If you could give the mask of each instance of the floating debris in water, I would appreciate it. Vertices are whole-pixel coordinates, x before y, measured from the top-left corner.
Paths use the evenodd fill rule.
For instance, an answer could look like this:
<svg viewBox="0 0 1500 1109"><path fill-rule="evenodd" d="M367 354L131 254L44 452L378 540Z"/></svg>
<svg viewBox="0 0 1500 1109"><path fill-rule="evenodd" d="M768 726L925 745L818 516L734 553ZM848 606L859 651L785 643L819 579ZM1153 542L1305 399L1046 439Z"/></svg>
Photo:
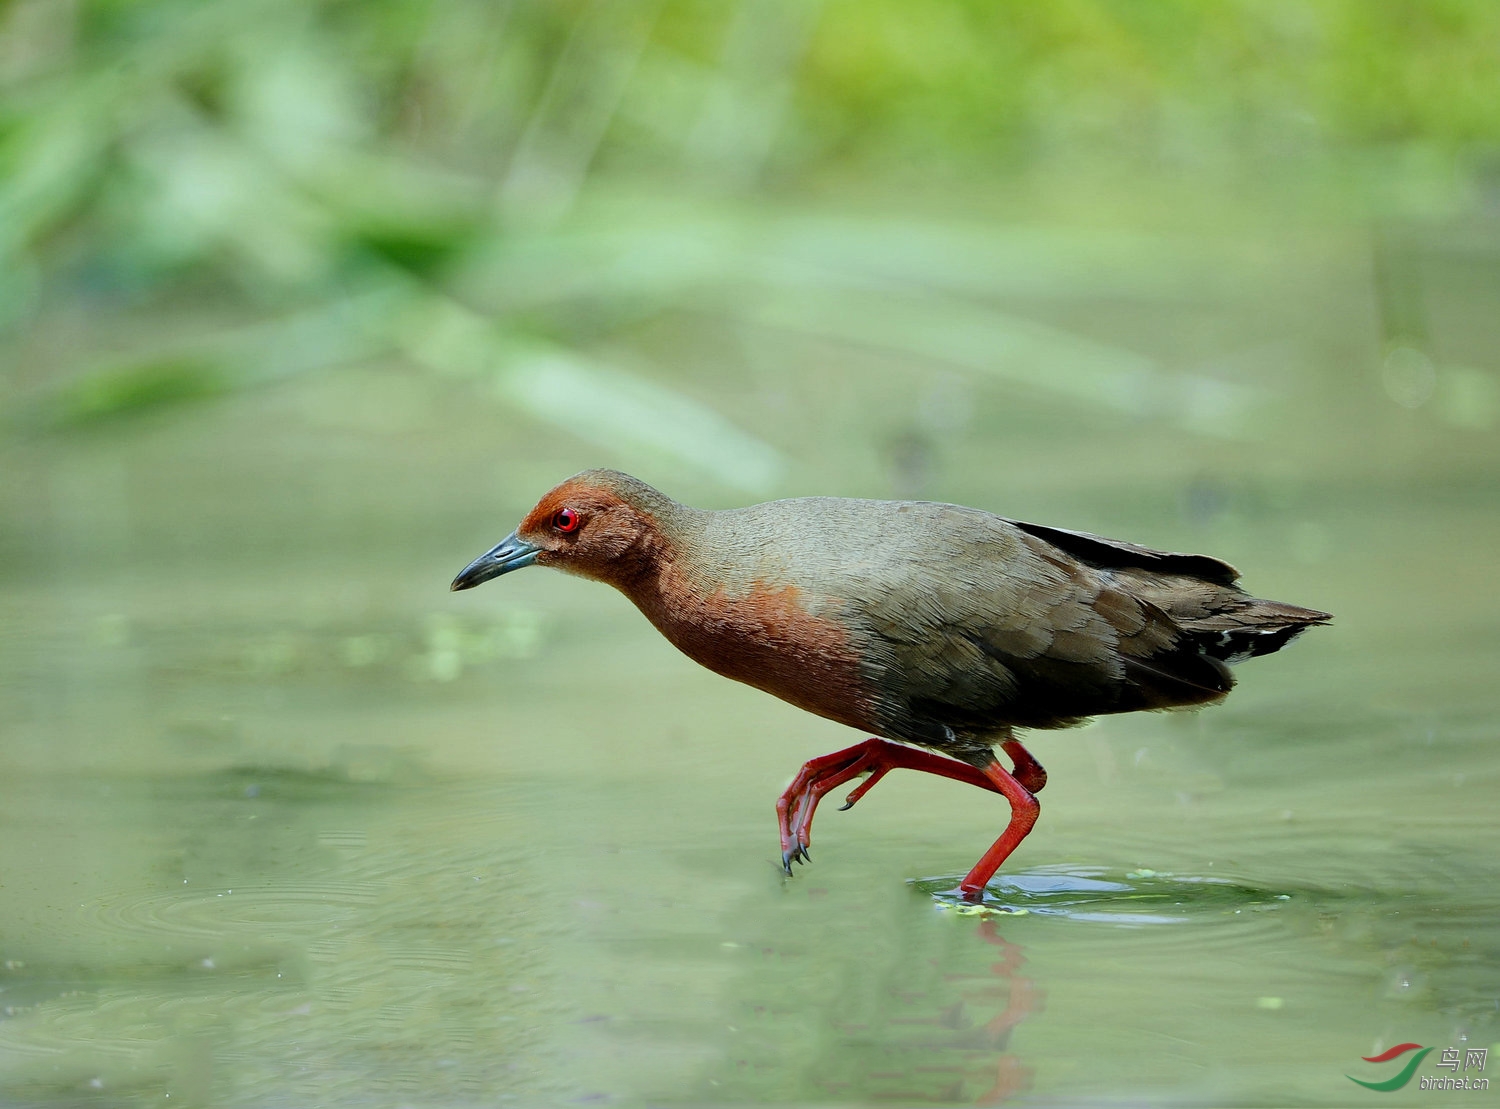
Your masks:
<svg viewBox="0 0 1500 1109"><path fill-rule="evenodd" d="M936 904L938 911L951 911L961 916L1004 915L1029 915L1031 910L1021 907L1014 907L982 903L965 903L947 902L939 900Z"/></svg>

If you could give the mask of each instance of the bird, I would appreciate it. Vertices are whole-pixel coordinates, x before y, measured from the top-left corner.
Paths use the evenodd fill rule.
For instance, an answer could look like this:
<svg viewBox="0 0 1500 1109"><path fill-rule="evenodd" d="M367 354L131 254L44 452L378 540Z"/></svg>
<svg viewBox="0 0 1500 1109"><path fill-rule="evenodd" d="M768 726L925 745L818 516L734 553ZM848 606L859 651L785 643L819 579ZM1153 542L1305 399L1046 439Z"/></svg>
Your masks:
<svg viewBox="0 0 1500 1109"><path fill-rule="evenodd" d="M510 534L463 569L450 585L456 592L535 564L613 585L678 649L720 675L754 686L802 709L870 734L863 742L805 763L776 803L783 869L807 862L813 815L825 794L861 776L842 807L848 809L894 768L932 773L1001 794L1011 809L1005 830L959 883L957 896L982 903L989 881L1036 824L1047 773L1016 736L1018 730L1067 728L1103 714L1198 707L1221 701L1235 684L1230 665L1279 650L1310 627L1330 623L1329 613L1253 596L1238 587L1235 567L1211 556L1167 552L1078 531L1033 524L949 503L804 497L723 510L697 510L620 471L596 468L574 475L545 494Z"/></svg>

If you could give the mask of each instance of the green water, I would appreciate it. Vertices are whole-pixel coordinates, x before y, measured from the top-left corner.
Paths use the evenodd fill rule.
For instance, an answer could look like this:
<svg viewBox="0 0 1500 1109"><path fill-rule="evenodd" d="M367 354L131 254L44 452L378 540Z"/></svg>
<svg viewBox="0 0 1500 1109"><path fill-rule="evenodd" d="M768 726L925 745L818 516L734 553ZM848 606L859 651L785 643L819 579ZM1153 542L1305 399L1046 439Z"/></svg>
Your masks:
<svg viewBox="0 0 1500 1109"><path fill-rule="evenodd" d="M1493 1094L1368 1094L1347 1079L1393 1073L1358 1059L1396 1044L1485 1047L1500 1039L1500 856L1496 853L1499 462L1485 360L1498 348L1471 263L1433 294L1456 343L1428 399L1396 368L1382 376L1358 242L1289 237L1214 245L1224 261L1254 257L1233 281L1011 301L1011 311L1184 368L1227 350L1225 375L1270 400L1233 428L1094 404L1077 380L980 369L907 317L870 308L871 344L852 343L835 315L767 299L730 326L667 313L632 332L670 380L768 441L789 461L776 492L927 495L1233 560L1257 592L1337 613L1285 653L1246 664L1227 704L1197 715L1137 715L1032 738L1051 775L1040 822L993 889L1007 913L970 915L939 899L1004 826L996 799L947 781L893 773L853 811L819 816L810 866L781 875L772 802L801 762L861 738L694 667L609 589L538 569L455 596L446 582L554 481L589 464L621 464L702 505L749 498L668 459L603 450L495 403L468 380L431 377L398 362L345 370L74 433L9 438L0 535L0 1103L23 1105L465 1105L594 1103L1045 1103L1396 1104Z"/></svg>

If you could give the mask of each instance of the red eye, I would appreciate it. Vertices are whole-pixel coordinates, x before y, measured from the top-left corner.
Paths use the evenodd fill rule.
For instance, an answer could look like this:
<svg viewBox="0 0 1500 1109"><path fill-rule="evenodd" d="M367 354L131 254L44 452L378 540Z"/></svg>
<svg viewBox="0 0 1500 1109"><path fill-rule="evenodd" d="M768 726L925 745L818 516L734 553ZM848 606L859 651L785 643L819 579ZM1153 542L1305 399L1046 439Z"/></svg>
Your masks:
<svg viewBox="0 0 1500 1109"><path fill-rule="evenodd" d="M558 531L568 533L575 531L581 522L579 515L573 510L569 508L562 508L555 513L552 522L553 527Z"/></svg>

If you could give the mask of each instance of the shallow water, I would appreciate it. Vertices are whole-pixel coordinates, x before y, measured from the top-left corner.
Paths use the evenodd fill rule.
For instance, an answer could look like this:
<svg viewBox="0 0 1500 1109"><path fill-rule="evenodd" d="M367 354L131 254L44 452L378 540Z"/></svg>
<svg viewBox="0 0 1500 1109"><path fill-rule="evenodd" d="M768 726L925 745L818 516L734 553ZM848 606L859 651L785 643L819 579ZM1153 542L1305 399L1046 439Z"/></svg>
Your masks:
<svg viewBox="0 0 1500 1109"><path fill-rule="evenodd" d="M1500 1041L1500 857L1496 854L1498 616L1492 579L1500 527L1494 430L1459 429L1389 402L1370 373L1343 368L1335 339L1359 328L1287 307L1301 294L1270 266L1269 292L1225 319L1284 309L1287 339L1327 360L1303 383L1265 372L1286 402L1258 435L1238 440L1085 412L992 382L941 377L973 411L914 475L873 464L933 381L882 355L849 353L830 367L822 338L786 344L785 364L760 367L739 419L774 435L784 413L822 404L848 422L841 437L803 437L794 415L781 445L798 461L785 491L887 494L897 488L1233 559L1257 592L1334 610L1338 623L1243 669L1226 705L1200 714L1124 717L1032 739L1051 776L1039 826L993 885L989 913L942 898L1004 824L995 799L951 782L892 774L853 811L819 816L810 866L780 874L772 802L800 762L860 738L691 666L606 588L535 570L453 597L448 578L507 530L528 499L566 473L610 458L475 403L466 386L378 371L325 377L78 436L8 443L0 663L0 1103L27 1105L475 1105L615 1102L1344 1104L1369 1096L1346 1078L1389 1073L1358 1058L1402 1042L1476 1047ZM734 504L739 495L647 462L644 471L687 499ZM697 324L680 320L642 342L690 348ZM1090 324L1145 345L1140 318ZM1164 333L1185 309L1157 306Z"/></svg>

